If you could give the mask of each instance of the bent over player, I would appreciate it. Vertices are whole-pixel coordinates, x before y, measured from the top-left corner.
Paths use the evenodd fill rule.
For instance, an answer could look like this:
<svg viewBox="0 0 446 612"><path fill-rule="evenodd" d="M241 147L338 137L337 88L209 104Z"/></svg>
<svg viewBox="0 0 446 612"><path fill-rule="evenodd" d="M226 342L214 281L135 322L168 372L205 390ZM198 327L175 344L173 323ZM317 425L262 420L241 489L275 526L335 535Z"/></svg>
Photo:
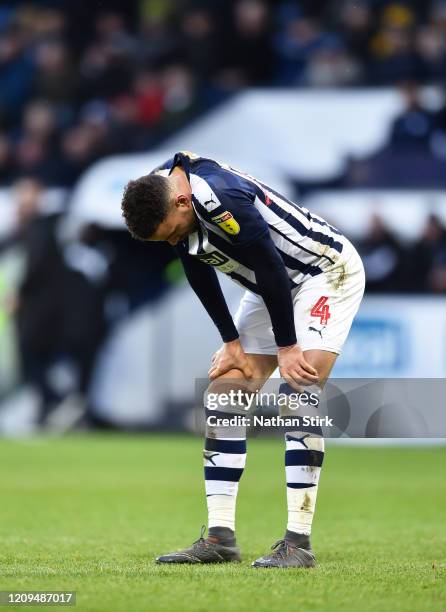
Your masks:
<svg viewBox="0 0 446 612"><path fill-rule="evenodd" d="M126 223L133 236L141 240L166 241L174 247L183 264L187 279L220 332L223 344L212 360L209 391L219 389L226 381L233 388L241 388L252 379L258 387L264 384L278 366L282 378L291 384L324 385L345 341L364 292L364 273L361 260L351 243L337 230L322 219L294 203L257 179L216 161L181 152L148 175L129 182L123 195L122 208ZM202 536L188 548L158 557L158 563L207 563L241 561L235 537L235 514L238 486L246 461L246 436L228 437L208 425L204 450L205 478L208 512L208 537ZM273 546L273 551L252 563L256 567L313 567L316 560L309 541L324 450L324 438L302 431L285 433L288 522L284 537ZM227 307L216 273L217 268L246 289L234 321Z"/></svg>

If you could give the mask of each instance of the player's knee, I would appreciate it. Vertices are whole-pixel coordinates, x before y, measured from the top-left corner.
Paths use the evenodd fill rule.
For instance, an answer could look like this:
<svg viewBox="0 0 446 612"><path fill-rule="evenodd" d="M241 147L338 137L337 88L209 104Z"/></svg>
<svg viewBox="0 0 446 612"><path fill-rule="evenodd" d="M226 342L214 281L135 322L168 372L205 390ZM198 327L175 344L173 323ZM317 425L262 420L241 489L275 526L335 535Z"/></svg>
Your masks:
<svg viewBox="0 0 446 612"><path fill-rule="evenodd" d="M318 387L322 388L325 384L330 375L332 369L335 363L337 356L337 354L328 351L324 351L317 349L304 350L304 355L305 359L311 366L315 368L318 373L319 379Z"/></svg>
<svg viewBox="0 0 446 612"><path fill-rule="evenodd" d="M253 374L251 379L247 380L243 372L237 369L233 369L210 382L207 391L213 393L227 393L231 391L236 391L241 390L246 393L255 392L262 386L264 381L267 377L261 369L252 364L251 367Z"/></svg>
<svg viewBox="0 0 446 612"><path fill-rule="evenodd" d="M231 389L235 389L246 387L242 382L246 380L244 376L243 372L237 369L233 369L218 377L209 383L207 391L215 393L225 392Z"/></svg>
<svg viewBox="0 0 446 612"><path fill-rule="evenodd" d="M225 375L217 378L210 383L204 394L204 404L207 411L214 410L229 414L243 414L246 410L243 399L252 392L249 384L245 379L239 370L233 370L234 376Z"/></svg>

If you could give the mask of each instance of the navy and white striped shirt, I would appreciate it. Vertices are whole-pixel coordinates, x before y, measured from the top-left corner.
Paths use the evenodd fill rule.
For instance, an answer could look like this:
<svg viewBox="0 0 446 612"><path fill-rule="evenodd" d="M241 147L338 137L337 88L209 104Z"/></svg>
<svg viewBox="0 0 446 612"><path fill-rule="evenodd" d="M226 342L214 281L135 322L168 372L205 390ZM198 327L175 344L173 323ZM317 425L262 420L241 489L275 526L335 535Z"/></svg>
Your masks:
<svg viewBox="0 0 446 612"><path fill-rule="evenodd" d="M342 234L318 216L299 206L267 185L251 176L216 161L187 154L179 153L155 171L167 176L177 165L181 165L188 176L192 191L192 200L198 223L198 229L177 246L178 253L192 256L228 275L236 282L254 293L260 293L254 271L246 261L244 247L254 244L266 236L270 237L285 266L291 289L296 288L306 280L330 270L343 251Z"/></svg>

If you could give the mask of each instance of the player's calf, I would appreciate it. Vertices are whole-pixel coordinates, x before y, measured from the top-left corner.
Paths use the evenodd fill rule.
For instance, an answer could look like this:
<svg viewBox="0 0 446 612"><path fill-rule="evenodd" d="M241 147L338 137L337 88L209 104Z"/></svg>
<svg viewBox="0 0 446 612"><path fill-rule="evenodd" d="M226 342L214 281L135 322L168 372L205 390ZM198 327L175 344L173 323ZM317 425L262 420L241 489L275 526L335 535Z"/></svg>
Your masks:
<svg viewBox="0 0 446 612"><path fill-rule="evenodd" d="M219 398L223 394L227 395L235 389L241 388L241 380L232 378L228 375L212 382L206 393L206 433L204 453L204 471L208 516L209 540L232 546L231 539L235 540L235 520L236 502L239 484L246 463L246 427L225 427L211 424L207 419L216 415L229 417L244 413L244 406L235 406L217 405L217 411L209 402L209 397Z"/></svg>

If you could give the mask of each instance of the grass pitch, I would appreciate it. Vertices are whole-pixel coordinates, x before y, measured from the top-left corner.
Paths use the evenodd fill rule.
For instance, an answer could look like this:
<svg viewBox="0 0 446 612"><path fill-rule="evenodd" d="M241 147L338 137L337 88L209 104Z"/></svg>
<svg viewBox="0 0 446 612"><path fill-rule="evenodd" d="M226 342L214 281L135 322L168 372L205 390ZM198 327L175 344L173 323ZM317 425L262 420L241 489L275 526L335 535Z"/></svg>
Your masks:
<svg viewBox="0 0 446 612"><path fill-rule="evenodd" d="M329 448L323 470L313 540L320 567L314 570L253 570L249 562L264 553L284 532L286 515L282 441L262 439L250 440L247 467L240 488L238 512L238 539L245 562L239 565L176 567L156 566L154 556L192 543L206 517L202 478L201 440L187 437L108 435L0 442L0 590L76 590L78 610L129 611L180 611L369 610L444 610L446 606L446 449Z"/></svg>

